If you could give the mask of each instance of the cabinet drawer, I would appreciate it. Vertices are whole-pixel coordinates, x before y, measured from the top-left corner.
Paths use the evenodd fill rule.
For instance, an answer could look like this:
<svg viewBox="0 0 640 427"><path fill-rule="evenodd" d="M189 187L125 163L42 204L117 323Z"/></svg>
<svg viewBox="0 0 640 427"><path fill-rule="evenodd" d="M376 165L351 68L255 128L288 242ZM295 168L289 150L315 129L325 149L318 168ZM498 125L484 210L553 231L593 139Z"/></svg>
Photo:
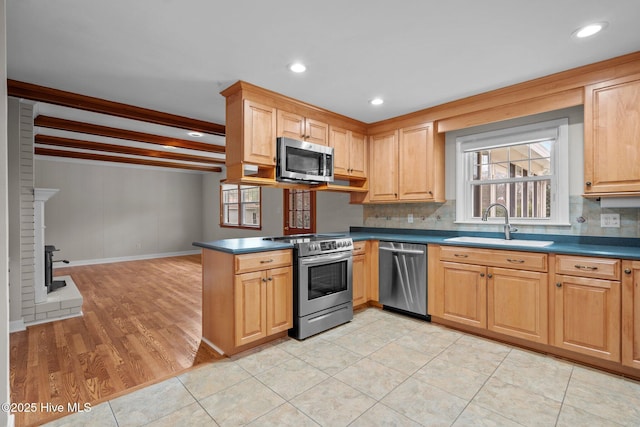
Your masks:
<svg viewBox="0 0 640 427"><path fill-rule="evenodd" d="M487 249L470 248L466 247L442 246L440 260L471 264L478 264L488 266L501 267L534 271L546 272L548 268L547 254L541 253Z"/></svg>
<svg viewBox="0 0 640 427"><path fill-rule="evenodd" d="M366 241L360 241L358 242L353 242L353 255L360 255L365 254L366 250Z"/></svg>
<svg viewBox="0 0 640 427"><path fill-rule="evenodd" d="M616 259L575 256L558 255L556 258L556 273L568 275L595 278L599 278L611 280L620 280L620 260Z"/></svg>
<svg viewBox="0 0 640 427"><path fill-rule="evenodd" d="M237 274L268 269L277 267L288 266L292 264L292 250L280 250L276 251L261 252L238 255L235 256L235 273Z"/></svg>

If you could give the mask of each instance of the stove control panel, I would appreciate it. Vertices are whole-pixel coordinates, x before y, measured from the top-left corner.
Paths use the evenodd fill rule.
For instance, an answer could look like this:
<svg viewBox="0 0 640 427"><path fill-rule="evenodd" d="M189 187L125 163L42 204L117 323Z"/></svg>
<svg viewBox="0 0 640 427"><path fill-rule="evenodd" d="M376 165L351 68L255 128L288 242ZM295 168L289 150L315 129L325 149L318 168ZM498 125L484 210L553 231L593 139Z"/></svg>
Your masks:
<svg viewBox="0 0 640 427"><path fill-rule="evenodd" d="M307 255L327 253L335 252L352 250L353 246L352 239L348 238L338 239L324 240L301 243L297 244L297 246L301 254Z"/></svg>

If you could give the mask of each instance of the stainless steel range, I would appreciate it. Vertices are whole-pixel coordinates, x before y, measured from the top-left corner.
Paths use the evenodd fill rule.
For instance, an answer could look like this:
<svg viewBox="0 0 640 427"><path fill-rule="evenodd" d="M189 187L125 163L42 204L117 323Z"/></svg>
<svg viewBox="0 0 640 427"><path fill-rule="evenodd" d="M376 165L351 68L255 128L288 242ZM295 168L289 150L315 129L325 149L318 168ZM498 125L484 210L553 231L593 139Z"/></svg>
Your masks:
<svg viewBox="0 0 640 427"><path fill-rule="evenodd" d="M288 242L294 244L294 325L288 335L298 339L303 339L352 320L353 316L352 292L352 258L353 244L352 239L343 236L321 235L294 235L269 239Z"/></svg>

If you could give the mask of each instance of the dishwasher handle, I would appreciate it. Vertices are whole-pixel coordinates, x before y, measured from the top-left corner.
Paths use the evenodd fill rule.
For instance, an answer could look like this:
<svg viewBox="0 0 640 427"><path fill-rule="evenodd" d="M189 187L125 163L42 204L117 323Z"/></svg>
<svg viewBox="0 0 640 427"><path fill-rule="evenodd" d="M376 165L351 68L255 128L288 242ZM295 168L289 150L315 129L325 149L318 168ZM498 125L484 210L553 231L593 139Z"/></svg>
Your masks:
<svg viewBox="0 0 640 427"><path fill-rule="evenodd" d="M379 246L379 250L387 251L400 254L404 254L421 255L425 254L425 251L420 250L406 249L399 249L388 247Z"/></svg>

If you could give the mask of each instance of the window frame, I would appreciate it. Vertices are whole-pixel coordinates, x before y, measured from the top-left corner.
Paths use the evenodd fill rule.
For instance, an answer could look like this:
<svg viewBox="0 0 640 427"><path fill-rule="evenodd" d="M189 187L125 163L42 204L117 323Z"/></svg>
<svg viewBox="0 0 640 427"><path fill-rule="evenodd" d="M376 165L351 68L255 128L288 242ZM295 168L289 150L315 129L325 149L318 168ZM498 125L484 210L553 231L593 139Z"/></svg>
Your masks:
<svg viewBox="0 0 640 427"><path fill-rule="evenodd" d="M262 225L263 221L262 216L262 187L255 185L227 184L221 183L220 186L219 202L220 214L219 226L223 228L245 229L252 230L262 230ZM257 202L259 206L259 225L257 226L246 225L242 224L242 214L243 210L242 193L242 189L258 188L259 192L259 201ZM231 205L233 204L237 205L238 213L238 224L224 223L224 209L225 205ZM238 192L238 201L235 203L224 203L224 192L232 190L232 189L225 190L223 186L235 186ZM257 203L255 202L247 202L250 203Z"/></svg>
<svg viewBox="0 0 640 427"><path fill-rule="evenodd" d="M510 218L510 223L522 225L551 226L570 226L569 213L569 180L568 117L525 125L513 127L487 132L483 132L456 137L456 214L455 223L466 224L488 224L479 218L473 217L473 184L477 185L478 181L473 182L473 163L467 153L476 152L485 149L492 149L529 143L551 139L555 140L551 154L551 173L550 177L551 205L550 218ZM489 217L488 222L503 224L505 220L501 217ZM517 182L529 182L531 178L524 177ZM496 182L487 180L487 184Z"/></svg>

